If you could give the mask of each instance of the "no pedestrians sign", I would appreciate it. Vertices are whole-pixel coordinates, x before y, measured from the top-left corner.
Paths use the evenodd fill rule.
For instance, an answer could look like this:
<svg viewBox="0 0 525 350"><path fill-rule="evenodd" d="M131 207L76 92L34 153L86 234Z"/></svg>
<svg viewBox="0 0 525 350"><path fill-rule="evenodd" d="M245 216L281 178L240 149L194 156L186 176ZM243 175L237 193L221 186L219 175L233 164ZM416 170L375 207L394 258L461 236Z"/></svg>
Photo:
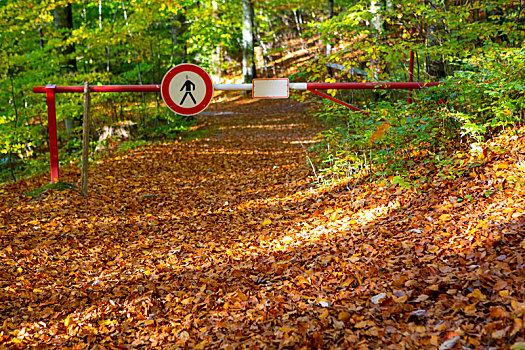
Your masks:
<svg viewBox="0 0 525 350"><path fill-rule="evenodd" d="M164 77L161 84L161 95L168 108L179 114L186 116L194 115L206 109L213 97L213 84L211 79L207 72L197 65L184 63L176 66L169 70Z"/></svg>

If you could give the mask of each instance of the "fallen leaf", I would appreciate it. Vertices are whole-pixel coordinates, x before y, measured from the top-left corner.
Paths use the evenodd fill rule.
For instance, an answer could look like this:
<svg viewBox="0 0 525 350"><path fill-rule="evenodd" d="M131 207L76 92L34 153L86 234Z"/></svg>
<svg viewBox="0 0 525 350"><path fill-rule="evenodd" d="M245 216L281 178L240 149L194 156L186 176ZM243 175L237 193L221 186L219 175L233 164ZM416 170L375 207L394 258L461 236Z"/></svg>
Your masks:
<svg viewBox="0 0 525 350"><path fill-rule="evenodd" d="M452 338L448 340L447 340L442 343L441 344L438 349L441 350L448 350L453 349L460 339L460 336L456 336Z"/></svg>
<svg viewBox="0 0 525 350"><path fill-rule="evenodd" d="M371 298L371 302L374 304L379 304L382 299L386 298L386 293L380 293L376 295L375 295Z"/></svg>

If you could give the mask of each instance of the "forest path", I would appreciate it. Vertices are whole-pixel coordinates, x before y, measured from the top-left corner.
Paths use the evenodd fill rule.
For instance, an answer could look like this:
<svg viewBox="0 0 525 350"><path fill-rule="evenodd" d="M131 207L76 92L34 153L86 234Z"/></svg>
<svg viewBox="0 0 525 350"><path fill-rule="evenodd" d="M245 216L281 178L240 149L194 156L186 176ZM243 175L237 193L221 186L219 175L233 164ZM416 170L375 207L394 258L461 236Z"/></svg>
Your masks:
<svg viewBox="0 0 525 350"><path fill-rule="evenodd" d="M66 348L99 346L115 348L274 348L408 348L451 349L462 344L474 349L493 340L502 344L523 338L525 267L524 212L524 188L517 183L512 191L507 176L508 163L522 157L524 147L519 138L507 144L507 154L495 154L491 162L456 181L437 177L421 191L394 185L360 182L329 189L313 186L305 151L320 128L302 104L293 101L245 100L211 106L198 120L213 132L199 140L152 145L112 156L90 168L90 194L85 198L72 190L49 192L33 202L22 194L46 179L29 179L3 188L0 197L0 344L18 348L45 344ZM80 178L78 168L67 168L61 174L64 181L75 182Z"/></svg>

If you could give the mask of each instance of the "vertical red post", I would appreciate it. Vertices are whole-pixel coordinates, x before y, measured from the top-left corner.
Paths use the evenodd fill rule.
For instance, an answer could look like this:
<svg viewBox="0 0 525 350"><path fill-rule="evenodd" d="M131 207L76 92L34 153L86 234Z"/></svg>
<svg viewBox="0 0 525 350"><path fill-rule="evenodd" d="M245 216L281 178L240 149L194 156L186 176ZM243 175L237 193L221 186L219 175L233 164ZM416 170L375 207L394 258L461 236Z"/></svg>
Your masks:
<svg viewBox="0 0 525 350"><path fill-rule="evenodd" d="M54 183L59 181L59 166L58 157L57 134L56 111L55 91L56 85L54 84L50 84L46 86L46 97L48 112L48 128L49 138L50 154L51 176L51 182Z"/></svg>

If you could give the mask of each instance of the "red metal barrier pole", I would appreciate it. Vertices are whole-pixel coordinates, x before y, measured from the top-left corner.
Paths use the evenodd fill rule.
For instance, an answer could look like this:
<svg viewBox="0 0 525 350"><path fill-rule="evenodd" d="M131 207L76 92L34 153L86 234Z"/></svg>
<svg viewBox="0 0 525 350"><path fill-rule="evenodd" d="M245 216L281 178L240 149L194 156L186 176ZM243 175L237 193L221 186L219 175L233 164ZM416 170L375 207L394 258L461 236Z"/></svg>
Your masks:
<svg viewBox="0 0 525 350"><path fill-rule="evenodd" d="M410 52L409 72L409 82L413 82L414 64L414 52L412 49ZM407 101L409 105L410 104L412 103L412 90L410 89L408 93L408 97Z"/></svg>
<svg viewBox="0 0 525 350"><path fill-rule="evenodd" d="M55 92L56 84L50 84L45 87L46 93L46 99L48 111L48 125L49 141L50 153L51 175L51 182L54 183L59 181L59 167L58 156L57 135L56 112L56 107Z"/></svg>
<svg viewBox="0 0 525 350"><path fill-rule="evenodd" d="M90 87L90 92L160 92L160 85L94 85ZM84 93L84 86L56 86L55 93ZM33 88L33 93L43 93L47 91L45 87L38 86Z"/></svg>
<svg viewBox="0 0 525 350"><path fill-rule="evenodd" d="M329 95L318 91L313 89L308 89L308 91L312 92L320 96L328 99L332 101L342 105L354 111L362 112L363 113L367 115L369 115L369 112L366 112L360 109L345 102L335 98Z"/></svg>
<svg viewBox="0 0 525 350"><path fill-rule="evenodd" d="M355 83L307 83L307 90L315 89L316 90L339 89L385 89L389 90L394 89L402 89L406 90L415 89L421 89L427 87L437 86L441 83L435 82L430 82L426 83L422 82L375 82L359 83L353 82Z"/></svg>

